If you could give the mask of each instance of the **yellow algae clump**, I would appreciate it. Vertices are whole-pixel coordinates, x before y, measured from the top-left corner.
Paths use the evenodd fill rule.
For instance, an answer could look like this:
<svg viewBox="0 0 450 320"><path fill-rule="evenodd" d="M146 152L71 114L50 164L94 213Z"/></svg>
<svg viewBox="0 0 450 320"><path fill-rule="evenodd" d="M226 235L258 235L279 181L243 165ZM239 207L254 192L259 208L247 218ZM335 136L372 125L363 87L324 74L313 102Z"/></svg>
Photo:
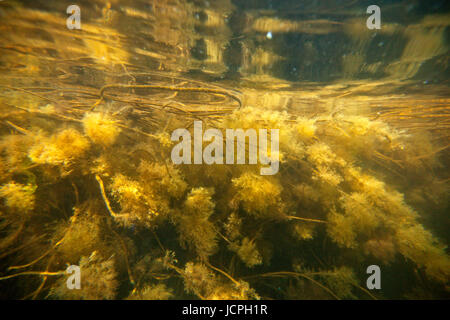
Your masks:
<svg viewBox="0 0 450 320"><path fill-rule="evenodd" d="M415 262L419 266L424 267L427 275L437 281L444 283L448 283L450 279L450 260L445 251L444 246L440 244L430 232L424 229L422 225L417 224L411 225L403 226L396 231L394 235L395 243L398 248L398 251L405 257Z"/></svg>
<svg viewBox="0 0 450 320"><path fill-rule="evenodd" d="M314 225L310 224L300 223L294 225L293 233L298 240L309 240L313 239L314 235L314 229L315 231Z"/></svg>
<svg viewBox="0 0 450 320"><path fill-rule="evenodd" d="M257 265L263 264L262 257L257 248L255 241L249 239L245 237L240 245L233 244L230 246L231 250L235 251L243 262L245 263L247 267L251 268Z"/></svg>
<svg viewBox="0 0 450 320"><path fill-rule="evenodd" d="M117 272L114 265L114 260L111 258L106 260L102 258L96 250L88 257L81 257L79 264L81 271L81 284L80 289L69 289L67 285L67 277L61 277L52 289L50 295L61 299L78 300L110 300L115 298L119 284L117 277Z"/></svg>
<svg viewBox="0 0 450 320"><path fill-rule="evenodd" d="M235 111L230 115L224 118L222 125L223 128L243 129L245 131L249 129L266 129L271 132L274 129L279 129L279 151L277 155L270 155L275 158L278 157L281 163L285 161L285 154L296 155L297 157L301 157L304 149L304 144L299 134L296 134L296 128L289 123L290 118L287 112L281 112L253 107L249 106Z"/></svg>
<svg viewBox="0 0 450 320"><path fill-rule="evenodd" d="M185 286L185 290L188 292L193 293L203 299L212 300L240 300L259 299L259 297L254 290L250 287L248 283L244 281L238 281L234 280L232 284L223 282L220 278L213 274L204 264L188 262L183 271L183 275Z"/></svg>
<svg viewBox="0 0 450 320"><path fill-rule="evenodd" d="M343 215L336 212L332 210L328 216L328 225L327 232L331 239L333 239L340 247L354 248L357 246L356 239L356 234L353 229L353 225L352 220Z"/></svg>
<svg viewBox="0 0 450 320"><path fill-rule="evenodd" d="M315 170L313 175L312 178L314 180L319 180L333 186L335 186L339 185L342 181L343 180L341 176L334 171L327 168L328 167L322 166L318 166L317 170Z"/></svg>
<svg viewBox="0 0 450 320"><path fill-rule="evenodd" d="M227 221L224 225L226 233L229 239L229 240L233 241L239 238L241 233L242 220L237 214L233 212L228 217Z"/></svg>
<svg viewBox="0 0 450 320"><path fill-rule="evenodd" d="M365 194L355 192L348 195L344 195L340 200L340 204L344 211L347 218L351 219L352 223L357 230L361 232L369 234L377 228L382 220L382 213L378 209L371 206Z"/></svg>
<svg viewBox="0 0 450 320"><path fill-rule="evenodd" d="M211 199L212 191L204 188L196 188L191 191L185 203L185 207L188 212L192 214L199 213L205 217L209 216L213 213L214 205Z"/></svg>
<svg viewBox="0 0 450 320"><path fill-rule="evenodd" d="M132 202L137 200L142 197L141 187L138 182L132 180L120 174L114 177L113 183L111 187L114 194L118 197L120 201Z"/></svg>
<svg viewBox="0 0 450 320"><path fill-rule="evenodd" d="M236 282L232 284L227 283L225 284L219 283L215 288L213 292L206 298L209 300L260 300L260 296L256 292L247 282L241 280Z"/></svg>
<svg viewBox="0 0 450 320"><path fill-rule="evenodd" d="M56 226L53 239L56 243L63 238L56 250L57 256L67 263L77 264L81 256L89 256L94 250L98 250L103 257L109 257L114 252L108 246L108 242L105 236L105 222L103 218L102 202L97 201L83 203L73 209L73 215L70 220L70 224L62 223Z"/></svg>
<svg viewBox="0 0 450 320"><path fill-rule="evenodd" d="M159 205L155 200L153 194L144 192L142 185L137 181L132 180L122 174L118 174L113 179L111 189L112 193L121 205L121 210L119 215L115 216L121 222L125 225L130 226L136 223L145 226L150 227L153 219L159 215Z"/></svg>
<svg viewBox="0 0 450 320"><path fill-rule="evenodd" d="M23 212L28 212L34 209L35 202L35 198L34 194L36 187L32 185L23 185L15 182L11 182L0 187L0 197L3 197L5 199L5 203L7 207Z"/></svg>
<svg viewBox="0 0 450 320"><path fill-rule="evenodd" d="M313 138L315 135L316 130L315 119L298 118L297 120L296 129L297 132L302 138L307 139Z"/></svg>
<svg viewBox="0 0 450 320"><path fill-rule="evenodd" d="M83 119L84 130L87 136L95 143L104 146L111 146L116 140L121 130L117 124L117 121L110 116L106 114L102 113L87 113Z"/></svg>
<svg viewBox="0 0 450 320"><path fill-rule="evenodd" d="M209 219L214 211L215 204L212 200L212 190L201 187L192 189L184 203L183 212L176 216L181 242L188 244L190 248L195 250L195 251L201 258L205 258L215 252L217 248L217 244L215 228L213 224Z"/></svg>
<svg viewBox="0 0 450 320"><path fill-rule="evenodd" d="M183 277L185 285L185 290L189 293L194 293L201 297L205 297L211 294L216 286L216 278L214 274L202 263L197 263L189 262L185 264L185 268L183 271Z"/></svg>
<svg viewBox="0 0 450 320"><path fill-rule="evenodd" d="M151 163L143 160L138 168L140 176L144 182L144 186L147 187L151 191L160 195L166 195L178 199L184 195L187 188L187 185L179 171L172 165L164 165L157 163Z"/></svg>
<svg viewBox="0 0 450 320"><path fill-rule="evenodd" d="M165 285L163 284L157 284L155 285L148 285L144 287L140 290L133 291L133 292L128 298L127 296L127 300L168 300L173 297L173 293L172 290Z"/></svg>
<svg viewBox="0 0 450 320"><path fill-rule="evenodd" d="M329 166L334 164L336 165L345 166L346 164L345 160L340 158L331 150L329 146L324 143L320 142L312 145L308 147L306 152L307 154L308 161L317 166L327 165Z"/></svg>
<svg viewBox="0 0 450 320"><path fill-rule="evenodd" d="M166 148L170 148L174 143L171 139L170 135L166 132L161 132L155 135L155 136L158 141L162 147Z"/></svg>
<svg viewBox="0 0 450 320"><path fill-rule="evenodd" d="M396 250L392 237L388 236L384 236L378 237L378 236L373 239L371 239L364 243L364 250L365 254L369 254L376 258L384 262L382 263L388 264L394 260L395 256Z"/></svg>
<svg viewBox="0 0 450 320"><path fill-rule="evenodd" d="M282 190L281 186L277 183L261 176L252 173L246 172L239 177L232 180L233 185L237 190L235 197L243 206L244 210L250 214L263 217L276 217L281 211L282 205L280 202L280 195Z"/></svg>
<svg viewBox="0 0 450 320"><path fill-rule="evenodd" d="M28 151L33 142L35 138L31 135L19 135L16 134L4 136L0 141L0 154L4 155L4 158L3 158L5 169L12 170L19 169L25 165L29 164Z"/></svg>
<svg viewBox="0 0 450 320"><path fill-rule="evenodd" d="M71 129L66 129L57 134L50 137L41 139L38 143L30 148L28 155L33 162L41 164L62 165L68 165L74 160L83 156L89 148L89 141L81 134L77 130L70 128Z"/></svg>

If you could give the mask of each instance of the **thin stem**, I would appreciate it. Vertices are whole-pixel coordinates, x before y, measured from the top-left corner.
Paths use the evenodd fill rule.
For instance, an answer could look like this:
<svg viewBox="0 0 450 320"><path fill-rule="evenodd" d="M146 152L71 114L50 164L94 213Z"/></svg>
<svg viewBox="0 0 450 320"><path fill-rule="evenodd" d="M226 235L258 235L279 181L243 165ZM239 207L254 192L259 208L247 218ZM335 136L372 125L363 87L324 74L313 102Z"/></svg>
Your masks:
<svg viewBox="0 0 450 320"><path fill-rule="evenodd" d="M27 275L31 275L50 276L57 276L62 275L66 272L65 271L51 272L31 271L27 271L25 272L19 273L7 276L1 277L0 276L0 281L12 278L19 276Z"/></svg>
<svg viewBox="0 0 450 320"><path fill-rule="evenodd" d="M323 220L315 219L305 218L294 216L285 216L289 219L297 220L302 221L310 222L321 223L328 223L327 221Z"/></svg>

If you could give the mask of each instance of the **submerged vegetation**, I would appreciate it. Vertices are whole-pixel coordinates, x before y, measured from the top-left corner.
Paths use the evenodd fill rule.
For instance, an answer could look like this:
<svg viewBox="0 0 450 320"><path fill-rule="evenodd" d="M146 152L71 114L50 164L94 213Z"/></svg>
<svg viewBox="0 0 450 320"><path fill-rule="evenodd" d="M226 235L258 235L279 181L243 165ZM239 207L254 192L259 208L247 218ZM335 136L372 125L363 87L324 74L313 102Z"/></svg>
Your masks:
<svg viewBox="0 0 450 320"><path fill-rule="evenodd" d="M88 112L78 121L33 117L32 113L21 113L9 120L13 131L3 133L1 144L1 243L2 275L0 284L10 297L73 299L144 299L199 298L203 299L316 298L332 299L351 298L367 299L411 296L413 291L417 298L429 296L431 286L437 298L447 293L450 274L450 260L443 243L425 226L428 203L415 194L429 194L445 200L435 204L433 210L445 213L446 181L430 182L430 171L442 166L432 141L424 138L417 140L407 132L396 130L383 122L364 117L328 114L312 117L295 116L284 112L246 106L212 122L205 118L207 125L222 130L228 128L280 128L280 172L273 176L260 176L259 165L173 165L170 160L171 141L167 134L179 126L189 127L189 119L171 119L152 133L143 134L126 128L130 125L111 107L106 104L97 111ZM373 293L365 289L365 267L378 263L386 274L401 271L409 285L400 288L384 282L385 290ZM69 265L80 265L82 272L81 290L67 290L65 268Z"/></svg>
<svg viewBox="0 0 450 320"><path fill-rule="evenodd" d="M81 30L68 29L66 1L0 1L0 299L415 299L448 298L450 289L449 224L449 134L448 45L449 15L432 2L384 1L381 30L366 29L366 5L360 1L265 1L223 0L207 1L177 0L77 1L81 8ZM214 143L225 148L227 129L255 130L255 135L267 133L269 156L280 160L273 175L260 174L268 165L245 154L245 165L233 160L226 164L173 164L170 154L177 142L170 139L176 129L186 129L194 140L195 121L201 122L201 132L215 128ZM373 264L381 268L381 290L367 289L367 268ZM68 266L80 266L81 289L68 289ZM257 135L245 141L245 150L264 148ZM278 153L271 142L273 129L279 129ZM211 146L205 141L201 151Z"/></svg>

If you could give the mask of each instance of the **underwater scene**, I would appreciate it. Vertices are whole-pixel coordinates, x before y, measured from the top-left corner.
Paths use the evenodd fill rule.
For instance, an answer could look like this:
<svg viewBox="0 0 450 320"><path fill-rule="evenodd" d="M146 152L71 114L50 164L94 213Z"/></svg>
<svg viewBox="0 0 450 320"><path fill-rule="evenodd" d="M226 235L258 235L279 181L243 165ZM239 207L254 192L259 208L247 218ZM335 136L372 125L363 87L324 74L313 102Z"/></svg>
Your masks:
<svg viewBox="0 0 450 320"><path fill-rule="evenodd" d="M306 0L0 0L0 299L98 300L111 299L146 300L318 300L450 299L449 215L450 113L450 2L443 0L324 1Z"/></svg>

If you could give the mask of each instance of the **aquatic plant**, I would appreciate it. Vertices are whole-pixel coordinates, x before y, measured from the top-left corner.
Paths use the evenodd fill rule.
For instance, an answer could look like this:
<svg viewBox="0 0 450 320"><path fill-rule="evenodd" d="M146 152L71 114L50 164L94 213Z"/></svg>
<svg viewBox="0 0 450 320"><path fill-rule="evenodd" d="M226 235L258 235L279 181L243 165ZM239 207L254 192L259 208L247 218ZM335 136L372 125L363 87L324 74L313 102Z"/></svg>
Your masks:
<svg viewBox="0 0 450 320"><path fill-rule="evenodd" d="M190 247L196 251L197 255L201 258L206 258L215 252L217 248L216 232L213 223L209 220L214 208L214 204L211 199L212 194L212 190L201 187L191 190L189 193L182 209L174 218L180 233L180 239L182 243L187 243Z"/></svg>
<svg viewBox="0 0 450 320"><path fill-rule="evenodd" d="M90 146L89 141L83 135L73 128L69 128L58 133L48 138L44 138L36 139L37 143L30 148L28 155L32 162L39 164L61 165L67 167L77 159L83 157L89 148Z"/></svg>
<svg viewBox="0 0 450 320"><path fill-rule="evenodd" d="M102 146L108 146L112 145L115 141L121 130L116 121L109 115L104 113L96 112L86 113L83 119L83 124L84 130L86 134L93 142Z"/></svg>
<svg viewBox="0 0 450 320"><path fill-rule="evenodd" d="M55 283L50 292L50 297L68 300L98 300L113 299L116 295L118 285L117 276L114 266L113 260L101 260L95 250L89 257L81 257L79 264L81 270L83 270L83 286L80 286L80 289L68 289L65 278L62 277Z"/></svg>
<svg viewBox="0 0 450 320"><path fill-rule="evenodd" d="M25 214L33 210L35 205L35 197L34 193L37 186L29 185L23 185L15 182L11 182L0 187L0 197L5 198L5 205L19 214Z"/></svg>
<svg viewBox="0 0 450 320"><path fill-rule="evenodd" d="M280 195L282 191L281 187L276 181L272 181L266 178L256 174L247 172L239 177L232 180L233 185L236 189L235 200L241 203L245 211L250 214L261 218L276 217L282 212L282 205Z"/></svg>
<svg viewBox="0 0 450 320"><path fill-rule="evenodd" d="M146 286L139 290L133 291L127 298L127 300L168 300L173 297L172 289L167 288L165 284L157 284L155 285L150 285Z"/></svg>
<svg viewBox="0 0 450 320"><path fill-rule="evenodd" d="M274 176L260 176L259 165L175 165L169 162L172 144L167 133L183 124L188 128L194 119L184 117L150 129L139 123L132 127L111 105L99 103L96 110L87 112L77 121L32 122L26 130L13 123L16 133L3 136L0 146L0 168L3 172L0 189L0 227L3 231L0 246L4 252L0 256L4 264L0 285L7 282L15 285L22 296L70 299L160 299L183 298L218 299L257 299L261 297L302 298L306 297L344 299L384 297L383 292L373 294L362 288L366 275L359 266L376 263L388 268L400 265L411 274L412 286L424 290L431 284L439 295L447 290L450 266L445 246L428 223L424 197L429 191L421 179L431 180L428 168L440 167L440 162L432 142L421 136L419 147L410 133L393 129L384 122L363 117L326 114L309 118L264 108L244 107L207 124L222 131L228 128L280 129L281 170ZM68 264L81 265L84 279L93 280L78 292L65 289L64 267ZM33 293L21 285L22 275L33 275L36 279ZM437 191L448 185L436 176L432 185Z"/></svg>

